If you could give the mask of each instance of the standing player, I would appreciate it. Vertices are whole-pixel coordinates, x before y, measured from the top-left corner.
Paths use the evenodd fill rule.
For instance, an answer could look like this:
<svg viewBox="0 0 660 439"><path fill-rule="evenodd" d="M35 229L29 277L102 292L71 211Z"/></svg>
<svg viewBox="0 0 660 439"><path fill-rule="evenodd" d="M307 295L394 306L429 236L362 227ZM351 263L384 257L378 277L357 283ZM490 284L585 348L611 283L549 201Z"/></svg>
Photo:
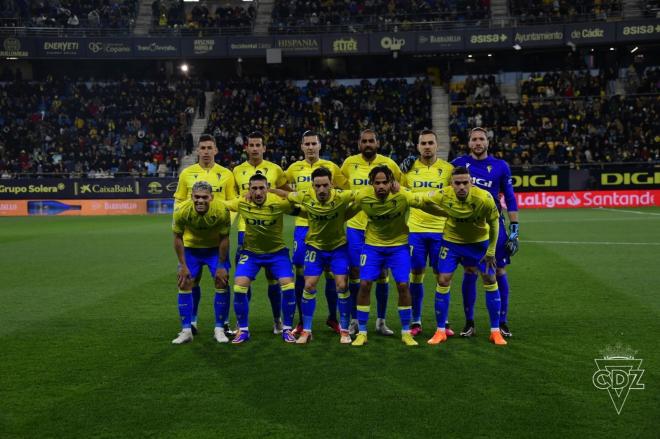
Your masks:
<svg viewBox="0 0 660 439"><path fill-rule="evenodd" d="M279 188L290 190L283 171L281 167L263 158L266 150L264 143L264 137L261 132L255 131L247 135L247 143L245 150L248 157L247 161L235 167L233 173L236 183L239 195L243 196L249 191L249 179L259 171L267 180L270 187ZM266 276L268 284L268 296L271 306L274 323L273 333L277 334L281 334L282 330L282 324L280 316L281 298L280 285L276 278L270 275L270 271L266 270ZM245 220L240 216L238 227L238 242L237 259L244 241L245 227Z"/></svg>
<svg viewBox="0 0 660 439"><path fill-rule="evenodd" d="M179 312L182 324L182 330L172 342L174 345L193 341L192 321L193 315L193 302L192 289L196 279L199 279L204 265L208 266L211 275L215 277L216 297L215 315L216 321L214 337L219 343L227 343L228 339L223 329L229 310L228 272L230 267L228 256L230 219L229 213L222 203L213 203L213 188L208 182L200 181L192 186L191 199L180 203L173 216L174 247L179 263L178 273L179 303Z"/></svg>
<svg viewBox="0 0 660 439"><path fill-rule="evenodd" d="M346 179L337 165L328 160L320 159L321 142L318 133L311 131L307 131L302 135L301 149L304 154L304 160L297 161L290 165L285 174L289 183L298 192L306 191L311 193L313 184L311 174L317 169L323 167L331 172L331 182L333 186L341 189L347 186ZM303 268L305 264L305 256L306 252L305 237L308 232L308 222L306 218L297 217L295 223L293 250L293 263L295 267L296 276L295 280L296 298L301 321L294 332L299 333L302 329L302 311L301 307L305 278L303 274ZM326 273L325 295L328 306L329 313L326 324L336 332L340 332L339 324L337 320L337 292L335 282L331 273Z"/></svg>
<svg viewBox="0 0 660 439"><path fill-rule="evenodd" d="M215 163L214 159L218 152L215 139L211 134L202 134L199 138L197 147L198 163L185 168L179 176L177 189L174 195L176 209L182 203L191 199L192 187L198 181L206 181L211 185L214 195L213 199L215 203L236 198L236 193L234 176L230 170ZM193 305L192 309L193 314L191 327L194 335L197 331L197 319L198 307L201 297L201 290L199 284L200 278L195 278L192 289ZM215 306L219 306L217 302L219 298L215 297ZM229 326L225 324L225 330L229 333Z"/></svg>
<svg viewBox="0 0 660 439"><path fill-rule="evenodd" d="M401 172L395 162L389 158L377 153L379 146L376 132L370 129L366 129L360 133L358 145L360 153L346 158L341 168L342 172L347 179L351 190L359 190L369 186L369 175L373 168L380 165L385 165L391 170L396 181L401 181ZM349 286L352 302L356 299L360 286L360 257L365 240L365 232L367 225L367 217L363 211L347 222L347 235L350 263ZM378 279L376 289L377 315L376 332L382 335L393 335L393 331L387 327L385 321L389 288L389 280L386 270ZM354 305L350 332L355 332L357 324L357 312Z"/></svg>
<svg viewBox="0 0 660 439"><path fill-rule="evenodd" d="M424 294L424 277L427 260L437 276L438 256L446 218L442 216L431 215L418 208L412 208L408 221L410 232L409 238L411 261L410 289L412 300L412 318L411 333L414 337L422 332L421 317ZM417 149L420 154L409 169L403 172L402 185L414 192L428 192L433 189L438 189L449 185L453 166L447 162L437 158L437 135L431 130L424 130L419 133ZM452 330L446 324L448 333Z"/></svg>
<svg viewBox="0 0 660 439"><path fill-rule="evenodd" d="M350 315L350 299L347 290L347 280L349 260L346 236L344 224L348 207L354 197L353 192L334 189L332 181L335 173L324 167L318 167L311 174L311 191L299 191L288 194L288 200L301 206L308 219L308 230L305 237L304 268L304 288L302 302L303 330L296 343L303 344L311 340L313 317L316 305L316 289L321 273L329 267L336 284L336 304L338 297L340 320L340 343L352 343L348 330Z"/></svg>
<svg viewBox="0 0 660 439"><path fill-rule="evenodd" d="M420 198L407 191L392 192L396 185L393 171L387 166L381 165L372 169L368 176L371 186L363 189L356 194L354 203L355 207L361 209L368 218L365 234L365 242L360 257L361 266L360 273L361 282L357 302L357 309L359 332L352 345L361 346L367 343L367 324L369 315L371 284L380 277L382 270L391 269L399 295L398 309L402 327L402 341L408 346L418 345L410 333L410 323L412 316L410 291L408 285L410 270L410 252L408 242L408 230L406 219L410 207L424 207Z"/></svg>
<svg viewBox="0 0 660 439"><path fill-rule="evenodd" d="M268 270L281 286L282 293L281 310L283 317L282 339L286 342L293 344L296 340L291 332L291 328L295 309L295 297L292 268L287 248L282 237L283 217L285 213L291 214L294 209L290 202L268 192L269 188L267 177L259 171L248 179L248 199L241 197L225 203L229 209L240 214L246 223L243 244L235 272L234 287L234 307L240 330L231 343L237 344L244 343L250 339L249 326L249 303L247 295L249 287L261 268Z"/></svg>
<svg viewBox="0 0 660 439"><path fill-rule="evenodd" d="M450 285L453 274L460 262L466 270L476 271L478 266L482 274L491 329L490 341L498 345L507 345L499 329L500 297L495 276L495 251L499 230L499 213L494 200L490 193L472 185L469 171L464 167L456 167L452 172L451 186L429 193L428 198L449 215L446 222L439 257L438 274L435 298L435 306L437 329L429 344L438 344L447 340L445 325L448 313L450 298Z"/></svg>
<svg viewBox="0 0 660 439"><path fill-rule="evenodd" d="M510 257L517 253L519 230L517 204L513 189L510 170L505 161L489 156L488 151L489 142L485 128L476 127L470 131L468 144L471 154L455 159L452 163L456 166L465 166L469 171L474 185L488 191L493 197L500 213L500 226L496 252L497 264L497 269L496 273L501 299L500 330L505 337L510 337L511 333L508 327L507 319L509 296L509 288L506 267L510 262ZM468 338L474 334L474 307L476 299L476 288L477 274L476 269L465 269L462 288L466 321L465 327L460 335ZM509 233L507 238L506 228L499 197L501 192L504 196L509 220Z"/></svg>

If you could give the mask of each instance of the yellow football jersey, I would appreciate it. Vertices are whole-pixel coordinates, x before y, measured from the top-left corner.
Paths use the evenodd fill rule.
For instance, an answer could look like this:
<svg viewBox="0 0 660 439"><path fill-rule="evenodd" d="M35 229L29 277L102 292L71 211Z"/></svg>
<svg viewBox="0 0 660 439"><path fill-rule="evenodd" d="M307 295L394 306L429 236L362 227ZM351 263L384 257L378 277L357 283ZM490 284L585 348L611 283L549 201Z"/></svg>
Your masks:
<svg viewBox="0 0 660 439"><path fill-rule="evenodd" d="M236 192L234 176L230 170L216 163L209 169L202 168L199 163L190 166L184 169L179 176L177 188L174 197L176 206L185 201L190 199L193 185L198 181L207 181L213 188L214 201L221 200L229 200L236 197Z"/></svg>
<svg viewBox="0 0 660 439"><path fill-rule="evenodd" d="M324 167L331 171L332 175L332 183L335 188L340 189L347 189L347 180L335 163L324 159L320 159L313 164L311 164L305 160L298 161L291 164L285 172L286 177L293 189L299 192L306 191L313 191L312 184L311 175L314 170L320 167ZM308 222L306 218L296 217L295 226L307 226Z"/></svg>
<svg viewBox="0 0 660 439"><path fill-rule="evenodd" d="M452 187L446 187L429 194L429 199L447 213L448 217L445 225L443 238L447 241L462 244L482 242L490 239L488 254L494 255L499 229L499 212L492 196L488 191L472 186L465 200L459 200Z"/></svg>
<svg viewBox="0 0 660 439"><path fill-rule="evenodd" d="M354 196L353 191L345 191L332 189L329 200L324 203L319 202L314 191L302 191L289 193L288 198L290 202L300 205L302 209L306 212L308 219L309 229L306 235L305 242L321 250L331 251L347 243L344 225L346 211Z"/></svg>
<svg viewBox="0 0 660 439"><path fill-rule="evenodd" d="M444 187L449 186L451 179L452 165L444 160L438 159L430 166L426 166L418 158L408 173L402 175L401 185L415 193L422 192L427 192ZM446 218L443 216L432 215L417 208L412 208L409 215L408 224L410 232L435 232L442 233L444 228Z"/></svg>
<svg viewBox="0 0 660 439"><path fill-rule="evenodd" d="M264 159L259 165L255 166L251 165L247 160L233 169L233 173L236 185L236 190L239 195L243 195L249 190L249 180L252 175L256 174L256 171L260 171L267 179L271 188L278 188L286 184L287 180L281 167L276 164ZM238 231L245 231L245 222L241 216L238 225Z"/></svg>
<svg viewBox="0 0 660 439"><path fill-rule="evenodd" d="M400 182L401 178L401 173L397 164L389 158L379 154L377 154L371 162L367 162L360 153L347 158L344 162L341 168L341 172L346 177L350 189L359 191L365 187L370 185L368 176L372 168L379 165L387 165L392 171L396 180ZM347 226L356 229L365 230L367 226L367 218L363 211L361 212L347 222Z"/></svg>
<svg viewBox="0 0 660 439"><path fill-rule="evenodd" d="M211 203L208 211L203 215L197 214L192 200L186 200L180 204L174 212L173 217L172 229L174 233L183 235L184 246L191 248L207 248L218 247L220 235L228 235L230 228L230 215L228 209L221 203Z"/></svg>
<svg viewBox="0 0 660 439"><path fill-rule="evenodd" d="M265 202L260 206L251 201L247 202L243 196L241 196L233 200L223 202L229 210L239 213L245 222L245 234L243 248L254 253L264 254L278 251L286 247L285 243L282 236L283 224L283 215L292 212L292 204L287 200L268 192Z"/></svg>
<svg viewBox="0 0 660 439"><path fill-rule="evenodd" d="M424 203L423 198L406 190L402 190L394 194L389 194L385 200L380 200L375 194L373 185L359 191L355 196L354 204L359 207L368 219L365 235L365 243L370 245L388 247L408 244L409 229L406 223L409 207L422 207Z"/></svg>

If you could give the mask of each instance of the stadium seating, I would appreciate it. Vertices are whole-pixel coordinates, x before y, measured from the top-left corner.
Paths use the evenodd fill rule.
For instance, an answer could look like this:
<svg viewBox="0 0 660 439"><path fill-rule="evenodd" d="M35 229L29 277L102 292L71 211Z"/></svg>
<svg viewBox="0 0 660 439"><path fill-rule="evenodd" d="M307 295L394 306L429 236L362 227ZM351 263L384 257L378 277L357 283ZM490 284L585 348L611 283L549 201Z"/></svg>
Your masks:
<svg viewBox="0 0 660 439"><path fill-rule="evenodd" d="M492 153L515 166L570 164L575 165L598 162L627 162L656 160L660 159L660 131L656 122L660 114L660 96L640 96L616 97L557 98L540 100L529 99L516 104L502 99L488 103L459 103L451 105L450 128L452 134L450 158L467 153L467 132L470 127L479 126L489 127L489 138L498 139L491 146Z"/></svg>
<svg viewBox="0 0 660 439"><path fill-rule="evenodd" d="M129 29L133 23L137 12L138 0L61 0L57 2L42 0L35 1L17 0L16 1L2 2L0 13L4 26L26 26L39 28L44 27L77 28L92 28Z"/></svg>
<svg viewBox="0 0 660 439"><path fill-rule="evenodd" d="M509 0L510 11L511 15L518 18L520 22L529 24L534 23L545 23L571 21L579 21L606 20L613 17L620 17L622 9L622 0L592 0L576 2L565 0Z"/></svg>
<svg viewBox="0 0 660 439"><path fill-rule="evenodd" d="M109 83L71 82L66 79L56 80L51 79L39 82L14 81L0 84L0 171L5 177L25 173L63 173L71 175L110 176L117 173L131 173L135 175L171 175L178 170L178 160L189 125L189 114L194 113L197 85L191 81L169 82L139 82L131 80Z"/></svg>
<svg viewBox="0 0 660 439"><path fill-rule="evenodd" d="M248 81L223 83L218 85L207 130L215 135L221 151L219 163L232 166L245 159L242 147L246 140L243 136L256 129L263 131L268 148L267 158L285 167L293 161L300 159L300 134L307 129L314 129L321 133L323 144L322 156L340 163L349 155L357 153L357 136L362 129L373 128L379 133L382 153L399 161L414 150L415 133L422 129L431 127L431 87L429 81L421 80L409 83L404 80L353 81L350 85L324 81L313 81L303 84L279 81L254 80Z"/></svg>
<svg viewBox="0 0 660 439"><path fill-rule="evenodd" d="M151 6L153 24L152 33L161 33L175 30L183 34L207 35L245 33L251 31L253 23L256 17L256 9L251 3L247 8L239 4L232 5L216 2L193 3L187 6L180 1L154 0Z"/></svg>
<svg viewBox="0 0 660 439"><path fill-rule="evenodd" d="M426 0L422 1L400 0L361 0L357 1L337 0L301 0L293 1L277 0L273 8L271 32L298 32L307 30L311 32L347 30L391 30L395 26L402 31L421 23L451 21L464 22L472 22L490 17L490 0Z"/></svg>

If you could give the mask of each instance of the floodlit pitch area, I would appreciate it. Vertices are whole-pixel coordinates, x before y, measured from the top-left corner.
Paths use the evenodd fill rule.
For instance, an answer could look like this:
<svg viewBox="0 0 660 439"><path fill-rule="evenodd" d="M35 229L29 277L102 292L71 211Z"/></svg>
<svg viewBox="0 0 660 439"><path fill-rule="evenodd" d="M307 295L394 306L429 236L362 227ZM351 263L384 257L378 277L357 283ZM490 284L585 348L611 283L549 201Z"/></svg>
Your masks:
<svg viewBox="0 0 660 439"><path fill-rule="evenodd" d="M376 306L372 304L369 344L362 348L342 345L324 324L326 306L321 285L314 329L315 340L309 345L288 345L271 333L272 325L262 274L256 284L251 311L252 342L242 346L220 345L212 341L212 285L207 272L204 277L198 336L191 345L174 346L169 343L179 330L175 279L176 260L172 247L170 217L0 218L0 369L0 437L409 437L472 436L507 437L538 435L597 437L651 437L657 435L657 415L660 410L660 287L660 209L524 210L521 214L521 249L509 271L511 287L510 327L514 335L503 348L488 343L488 319L481 286L477 306L477 337L468 340L455 337L439 347L425 345L434 330L433 276L427 273L423 336L419 348L406 348L397 336L385 339L373 333ZM619 416L605 390L596 390L591 379L601 350L617 343L631 347L643 361L645 390L632 390ZM457 331L463 326L459 270L452 286L451 322ZM390 295L388 324L399 331L395 294Z"/></svg>

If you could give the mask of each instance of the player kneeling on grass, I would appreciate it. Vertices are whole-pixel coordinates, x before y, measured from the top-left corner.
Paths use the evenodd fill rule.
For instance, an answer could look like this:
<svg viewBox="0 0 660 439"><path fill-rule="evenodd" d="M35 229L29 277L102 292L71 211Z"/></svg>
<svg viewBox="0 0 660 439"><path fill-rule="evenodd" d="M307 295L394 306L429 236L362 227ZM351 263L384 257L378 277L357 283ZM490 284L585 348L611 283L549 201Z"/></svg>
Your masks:
<svg viewBox="0 0 660 439"><path fill-rule="evenodd" d="M350 318L350 294L347 290L348 267L349 261L346 235L344 224L349 206L354 197L354 192L334 189L332 183L332 173L328 168L318 167L311 174L311 184L312 190L287 193L282 191L274 190L274 192L287 197L289 201L298 204L306 214L308 227L305 237L304 270L304 286L301 304L303 324L303 329L297 341L298 344L308 343L312 338L312 321L316 306L316 288L321 274L328 268L334 277L340 320L340 343L352 343L348 330Z"/></svg>
<svg viewBox="0 0 660 439"><path fill-rule="evenodd" d="M359 191L355 197L354 208L362 210L369 217L365 234L365 242L360 259L361 264L360 275L361 280L357 303L357 309L359 332L352 345L361 346L367 343L367 324L369 316L371 284L380 277L382 270L390 269L396 282L399 295L398 309L402 327L402 341L409 346L417 345L410 332L410 324L412 316L411 305L411 297L408 284L411 265L408 239L409 231L406 222L410 207L418 207L434 213L438 210L429 207L422 198L421 194L417 196L408 191L398 191L398 185L390 168L381 165L373 168L369 174L370 186Z"/></svg>
<svg viewBox="0 0 660 439"><path fill-rule="evenodd" d="M179 289L178 302L182 330L171 343L180 344L194 340L191 326L193 315L193 300L192 289L196 279L200 277L204 264L215 278L215 315L216 323L214 331L214 338L221 343L229 342L223 328L229 309L229 292L227 287L230 264L228 257L230 218L230 214L224 205L219 203L210 203L213 199L213 191L209 182L199 181L192 186L191 199L180 204L174 212L172 229L174 234L174 247L179 263L177 284Z"/></svg>
<svg viewBox="0 0 660 439"><path fill-rule="evenodd" d="M279 283L282 291L281 310L283 321L282 339L288 343L294 343L296 340L291 330L296 305L292 264L289 257L289 251L284 242L282 234L284 213L295 214L298 209L288 201L268 192L269 186L266 176L259 171L249 178L249 189L245 197L240 197L225 203L230 210L238 212L245 221L246 227L243 246L239 256L234 279L234 308L240 331L232 341L236 345L250 340L249 325L249 303L247 295L251 284L262 267L268 270Z"/></svg>
<svg viewBox="0 0 660 439"><path fill-rule="evenodd" d="M495 276L496 262L495 254L499 230L499 212L491 193L472 185L468 169L464 167L457 167L452 171L451 186L429 193L428 198L448 214L440 250L435 305L437 329L429 344L438 344L447 341L445 326L448 313L450 298L450 285L453 274L460 262L467 269L480 270L486 293L486 302L490 318L490 341L498 345L507 345L499 329L500 297Z"/></svg>

